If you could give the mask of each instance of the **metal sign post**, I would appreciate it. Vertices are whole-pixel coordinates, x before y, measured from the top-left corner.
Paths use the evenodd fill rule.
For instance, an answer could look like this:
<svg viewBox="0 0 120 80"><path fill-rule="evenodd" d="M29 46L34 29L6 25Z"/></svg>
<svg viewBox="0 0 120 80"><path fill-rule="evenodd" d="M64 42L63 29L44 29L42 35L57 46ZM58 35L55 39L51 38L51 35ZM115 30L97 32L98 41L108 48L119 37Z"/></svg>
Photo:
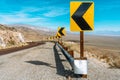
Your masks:
<svg viewBox="0 0 120 80"><path fill-rule="evenodd" d="M84 32L82 30L80 33L80 59L83 59L84 57Z"/></svg>

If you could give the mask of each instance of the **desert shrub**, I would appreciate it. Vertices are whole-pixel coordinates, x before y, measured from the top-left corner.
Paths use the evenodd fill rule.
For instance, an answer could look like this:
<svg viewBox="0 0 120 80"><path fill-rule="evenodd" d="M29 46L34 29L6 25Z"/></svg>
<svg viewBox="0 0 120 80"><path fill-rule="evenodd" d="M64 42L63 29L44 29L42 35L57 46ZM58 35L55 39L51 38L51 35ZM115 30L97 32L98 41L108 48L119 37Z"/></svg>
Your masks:
<svg viewBox="0 0 120 80"><path fill-rule="evenodd" d="M85 47L84 51L87 51L89 53L89 57L92 57L97 59L105 63L109 64L109 66L113 67L120 68L120 53L118 52L116 52L110 49L106 49L93 46L85 46ZM80 46L77 44L70 44L70 42L66 43L68 42L65 42L64 45L68 47L69 47L69 49L76 51L78 54L80 51Z"/></svg>
<svg viewBox="0 0 120 80"><path fill-rule="evenodd" d="M15 45L16 44L15 41L11 40L9 42L8 40L8 45Z"/></svg>

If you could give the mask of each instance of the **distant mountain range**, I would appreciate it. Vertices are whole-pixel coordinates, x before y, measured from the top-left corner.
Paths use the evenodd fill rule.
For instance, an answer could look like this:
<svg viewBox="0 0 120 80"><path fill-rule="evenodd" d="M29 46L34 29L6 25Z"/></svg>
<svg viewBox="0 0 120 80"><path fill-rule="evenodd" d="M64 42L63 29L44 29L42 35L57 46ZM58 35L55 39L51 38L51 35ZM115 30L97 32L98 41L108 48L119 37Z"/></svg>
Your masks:
<svg viewBox="0 0 120 80"><path fill-rule="evenodd" d="M21 24L15 24L13 25L9 25L7 26L16 27L25 27L36 30L45 31L47 33L53 33L50 35L54 35L57 31L53 30L54 29L44 27L31 25ZM94 30L95 31L85 32L85 34L94 35L108 36L120 36L120 30L116 31L103 30L101 31L102 30L98 31ZM75 32L67 31L67 34L79 34L79 32Z"/></svg>
<svg viewBox="0 0 120 80"><path fill-rule="evenodd" d="M20 27L24 27L36 30L40 30L48 32L52 31L53 32L55 31L49 28L38 26L31 25L25 24L11 24L13 25L8 25L6 26L13 27L17 27L15 28Z"/></svg>
<svg viewBox="0 0 120 80"><path fill-rule="evenodd" d="M89 32L86 32L86 34L95 35L108 36L120 36L120 31L109 31L105 30L107 31L95 31L91 32L93 31Z"/></svg>

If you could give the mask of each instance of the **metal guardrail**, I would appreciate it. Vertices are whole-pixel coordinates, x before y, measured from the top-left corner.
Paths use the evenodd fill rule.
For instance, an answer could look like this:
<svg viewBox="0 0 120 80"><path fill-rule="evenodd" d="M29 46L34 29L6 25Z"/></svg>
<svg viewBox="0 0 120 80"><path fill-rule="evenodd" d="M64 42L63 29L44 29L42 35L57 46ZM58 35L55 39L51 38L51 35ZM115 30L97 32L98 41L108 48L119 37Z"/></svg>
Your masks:
<svg viewBox="0 0 120 80"><path fill-rule="evenodd" d="M84 76L87 76L87 60L83 59L75 59L64 49L62 47L59 43L56 43L63 53L66 58L70 64L74 72L74 74L84 74Z"/></svg>
<svg viewBox="0 0 120 80"><path fill-rule="evenodd" d="M70 64L73 69L74 65L73 67L74 64L74 59L65 49L64 50L60 44L56 43L63 53L66 58Z"/></svg>

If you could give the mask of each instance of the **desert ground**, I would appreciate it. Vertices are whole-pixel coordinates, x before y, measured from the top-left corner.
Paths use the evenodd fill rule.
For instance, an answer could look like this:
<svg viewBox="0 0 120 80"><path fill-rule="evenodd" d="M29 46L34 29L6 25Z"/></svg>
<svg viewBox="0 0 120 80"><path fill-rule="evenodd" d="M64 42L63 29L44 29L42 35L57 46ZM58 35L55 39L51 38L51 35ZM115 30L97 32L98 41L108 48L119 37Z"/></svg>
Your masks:
<svg viewBox="0 0 120 80"><path fill-rule="evenodd" d="M120 36L102 36L98 35L100 36L94 35L85 35L84 38L84 51L86 51L91 54L88 56L95 58L96 58L101 61L107 63L112 62L113 64L110 63L111 67L113 67L120 68L120 44L119 46L120 42ZM80 38L79 35L71 35L66 37L63 39L67 41L65 42L70 42L68 41L76 43L77 44L73 45L75 49L73 49L80 53L80 44L79 46L80 42Z"/></svg>

